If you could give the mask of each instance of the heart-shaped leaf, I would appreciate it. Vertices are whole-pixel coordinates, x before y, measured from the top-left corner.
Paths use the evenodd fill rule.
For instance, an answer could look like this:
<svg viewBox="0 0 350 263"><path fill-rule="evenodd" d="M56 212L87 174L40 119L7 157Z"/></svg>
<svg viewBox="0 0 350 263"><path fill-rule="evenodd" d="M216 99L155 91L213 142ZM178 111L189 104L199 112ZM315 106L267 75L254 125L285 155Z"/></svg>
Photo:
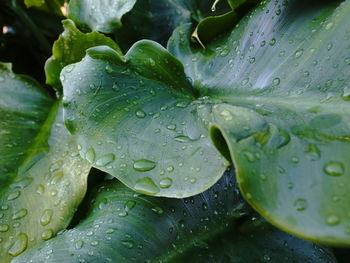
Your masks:
<svg viewBox="0 0 350 263"><path fill-rule="evenodd" d="M288 235L265 224L254 225L258 220L239 225L237 219L244 215L245 203L241 198L235 182L234 174L227 172L219 182L205 193L189 198L181 200L156 198L136 194L116 181L106 182L101 186L95 195L86 218L74 228L35 248L13 261L14 263L23 262L38 262L45 261L46 263L61 262L184 262L298 262L336 262L330 251Z"/></svg>
<svg viewBox="0 0 350 263"><path fill-rule="evenodd" d="M350 34L348 26L349 22L350 1L316 3L299 1L272 1L264 2L229 33L212 41L204 49L190 42L191 29L189 25L178 28L169 43L168 49L183 62L185 73L190 77L191 87L185 82L180 63L155 44L148 42L139 42L127 53L125 65L120 60L113 62L111 49L102 48L91 50L85 60L75 65L74 73L65 72L61 75L68 81L63 84L67 102L66 110L68 126L77 133L82 147L82 155L98 168L98 158L109 158L108 167L102 169L119 178L128 185L144 193L166 196L187 196L204 190L217 180L226 164L217 160L218 156L208 141L207 129L215 146L228 160L233 159L242 193L251 205L271 222L288 232L315 241L336 244L350 244L350 219L347 208L349 201L350 167L346 157L349 150L350 118L349 94L350 58L348 54ZM177 147L177 136L187 136L184 153ZM176 106L178 99L186 101L186 107L180 111ZM204 135L194 142L188 130ZM73 78L78 73L85 77L81 81ZM194 177L197 181L193 186L187 181ZM166 132L159 135L155 134L156 128ZM163 178L167 178L169 183L164 187ZM162 104L166 105L166 110L162 113ZM203 172L196 175L196 167Z"/></svg>
<svg viewBox="0 0 350 263"><path fill-rule="evenodd" d="M16 75L12 72L9 64L0 64L0 157L0 254L1 262L8 262L28 248L50 238L69 224L75 210L84 196L86 189L86 180L90 167L88 163L80 158L74 142L74 137L67 132L63 124L62 107L58 102L53 104L51 100L33 79L24 76Z"/></svg>

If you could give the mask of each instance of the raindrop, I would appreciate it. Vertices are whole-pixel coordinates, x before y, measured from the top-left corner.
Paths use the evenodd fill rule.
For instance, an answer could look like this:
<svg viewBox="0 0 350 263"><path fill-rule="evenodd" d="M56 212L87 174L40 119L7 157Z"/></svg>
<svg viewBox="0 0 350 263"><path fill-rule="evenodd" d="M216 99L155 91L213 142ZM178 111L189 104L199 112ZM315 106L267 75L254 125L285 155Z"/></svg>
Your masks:
<svg viewBox="0 0 350 263"><path fill-rule="evenodd" d="M333 161L330 161L324 165L324 172L329 175L334 176L341 176L344 172L344 165L342 163Z"/></svg>
<svg viewBox="0 0 350 263"><path fill-rule="evenodd" d="M131 240L122 240L122 242L121 242L123 246L129 249L133 248L134 246L134 242Z"/></svg>
<svg viewBox="0 0 350 263"><path fill-rule="evenodd" d="M26 216L28 212L27 209L23 208L14 213L12 219L16 220L19 219L20 219Z"/></svg>
<svg viewBox="0 0 350 263"><path fill-rule="evenodd" d="M294 206L297 211L304 211L307 207L307 202L306 200L302 198L299 198L294 201Z"/></svg>
<svg viewBox="0 0 350 263"><path fill-rule="evenodd" d="M161 215L161 213L162 215L164 211L163 210L161 207L153 207L151 210L157 214Z"/></svg>
<svg viewBox="0 0 350 263"><path fill-rule="evenodd" d="M9 194L9 196L7 198L8 201L11 201L16 199L20 196L21 192L17 190L17 191L12 192L14 193Z"/></svg>
<svg viewBox="0 0 350 263"><path fill-rule="evenodd" d="M75 249L78 250L82 248L84 244L85 243L81 240L79 240L75 242Z"/></svg>
<svg viewBox="0 0 350 263"><path fill-rule="evenodd" d="M329 225L333 225L331 226L338 225L340 222L340 218L336 215L329 215L326 220L326 223Z"/></svg>
<svg viewBox="0 0 350 263"><path fill-rule="evenodd" d="M174 166L169 166L165 169L170 173L174 171Z"/></svg>
<svg viewBox="0 0 350 263"><path fill-rule="evenodd" d="M134 207L136 204L136 202L131 200L127 200L129 201L125 202L124 207L125 211L129 211L134 208Z"/></svg>
<svg viewBox="0 0 350 263"><path fill-rule="evenodd" d="M9 227L7 224L0 224L0 232L4 232L8 231Z"/></svg>
<svg viewBox="0 0 350 263"><path fill-rule="evenodd" d="M145 112L140 109L136 111L136 117L141 119L145 118L146 114Z"/></svg>
<svg viewBox="0 0 350 263"><path fill-rule="evenodd" d="M148 177L147 177L137 180L135 185L134 188L137 192L142 193L148 195L154 195L158 193L159 191L159 189L152 179Z"/></svg>
<svg viewBox="0 0 350 263"><path fill-rule="evenodd" d="M95 160L95 152L93 148L89 148L85 155L85 158L88 162L93 163Z"/></svg>
<svg viewBox="0 0 350 263"><path fill-rule="evenodd" d="M45 209L40 219L40 222L42 226L44 226L48 225L51 221L53 214L53 210L51 209Z"/></svg>
<svg viewBox="0 0 350 263"><path fill-rule="evenodd" d="M220 112L220 116L224 118L223 119L226 121L229 121L233 119L231 112L225 109Z"/></svg>
<svg viewBox="0 0 350 263"><path fill-rule="evenodd" d="M96 161L96 165L99 166L105 166L109 164L115 160L115 155L111 153L112 154L107 154L103 156Z"/></svg>
<svg viewBox="0 0 350 263"><path fill-rule="evenodd" d="M149 62L150 66L154 67L156 64L156 63L153 58L149 58Z"/></svg>
<svg viewBox="0 0 350 263"><path fill-rule="evenodd" d="M167 126L167 129L170 130L175 130L176 129L176 125L175 124L171 124Z"/></svg>
<svg viewBox="0 0 350 263"><path fill-rule="evenodd" d="M47 229L43 231L41 235L41 237L43 240L47 240L50 239L53 235L53 230L49 229Z"/></svg>
<svg viewBox="0 0 350 263"><path fill-rule="evenodd" d="M280 84L280 79L278 77L273 79L273 84L277 86L278 85Z"/></svg>
<svg viewBox="0 0 350 263"><path fill-rule="evenodd" d="M297 58L298 58L302 56L304 51L303 49L300 49L296 51L294 55L296 59Z"/></svg>
<svg viewBox="0 0 350 263"><path fill-rule="evenodd" d="M133 168L137 171L143 172L152 170L156 167L156 163L150 160L144 159L134 160Z"/></svg>
<svg viewBox="0 0 350 263"><path fill-rule="evenodd" d="M20 233L17 237L17 238L13 244L8 251L8 255L9 254L14 257L19 255L20 254L27 248L28 238L26 234L22 233Z"/></svg>
<svg viewBox="0 0 350 263"><path fill-rule="evenodd" d="M159 184L161 188L168 188L172 185L172 181L173 182L171 178L167 177L168 178L164 178L160 180Z"/></svg>

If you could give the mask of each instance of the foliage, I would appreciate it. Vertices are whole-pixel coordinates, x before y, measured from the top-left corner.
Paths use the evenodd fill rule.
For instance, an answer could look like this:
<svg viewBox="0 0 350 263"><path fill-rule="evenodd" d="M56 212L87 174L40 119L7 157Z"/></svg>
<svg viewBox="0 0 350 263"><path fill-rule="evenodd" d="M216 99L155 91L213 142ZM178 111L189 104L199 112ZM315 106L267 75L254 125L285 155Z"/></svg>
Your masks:
<svg viewBox="0 0 350 263"><path fill-rule="evenodd" d="M325 245L345 246L350 244L350 165L347 160L350 138L350 108L349 104L350 48L350 0L341 1L173 0L154 1L148 0L68 0L5 0L0 5L1 46L0 81L0 262L184 262L342 262L348 258L347 249L334 249ZM33 38L35 45L22 45Z"/></svg>

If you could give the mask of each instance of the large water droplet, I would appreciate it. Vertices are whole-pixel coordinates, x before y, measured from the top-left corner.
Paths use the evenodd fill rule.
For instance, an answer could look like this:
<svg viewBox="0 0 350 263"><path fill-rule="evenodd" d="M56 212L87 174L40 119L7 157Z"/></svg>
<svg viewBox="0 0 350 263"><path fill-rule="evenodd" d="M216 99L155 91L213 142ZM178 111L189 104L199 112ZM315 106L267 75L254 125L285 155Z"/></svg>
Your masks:
<svg viewBox="0 0 350 263"><path fill-rule="evenodd" d="M44 226L48 225L51 221L53 214L53 210L51 209L45 209L40 219L40 222L42 226Z"/></svg>
<svg viewBox="0 0 350 263"><path fill-rule="evenodd" d="M152 179L148 177L147 177L137 180L135 185L134 188L137 192L142 193L148 195L154 195L158 193L159 191L159 189Z"/></svg>
<svg viewBox="0 0 350 263"><path fill-rule="evenodd" d="M0 224L0 232L4 232L8 231L9 227L7 224Z"/></svg>
<svg viewBox="0 0 350 263"><path fill-rule="evenodd" d="M344 172L344 165L342 163L333 161L330 161L324 165L324 172L329 175L334 176L341 176Z"/></svg>
<svg viewBox="0 0 350 263"><path fill-rule="evenodd" d="M27 248L28 238L26 234L22 233L20 233L17 237L15 241L8 251L8 255L9 254L14 257L19 255L20 254Z"/></svg>
<svg viewBox="0 0 350 263"><path fill-rule="evenodd" d="M26 216L28 212L27 209L23 208L14 213L12 219L16 220L19 219L20 219Z"/></svg>
<svg viewBox="0 0 350 263"><path fill-rule="evenodd" d="M299 198L294 201L294 206L297 211L304 211L307 207L307 202L306 200L302 198Z"/></svg>
<svg viewBox="0 0 350 263"><path fill-rule="evenodd" d="M89 148L85 155L85 158L88 162L93 163L95 160L95 152L93 148Z"/></svg>
<svg viewBox="0 0 350 263"><path fill-rule="evenodd" d="M114 161L115 157L115 155L111 153L112 154L107 154L103 156L96 161L96 165L99 166L105 166L109 164Z"/></svg>
<svg viewBox="0 0 350 263"><path fill-rule="evenodd" d="M153 169L156 167L156 163L150 160L144 159L134 160L133 168L137 171L143 172L152 170Z"/></svg>
<svg viewBox="0 0 350 263"><path fill-rule="evenodd" d="M160 180L159 184L161 188L169 188L172 184L173 180L172 182L172 179L167 177L168 178L164 178Z"/></svg>
<svg viewBox="0 0 350 263"><path fill-rule="evenodd" d="M22 193L19 191L14 191L13 193L9 194L7 200L10 201L17 199L20 195Z"/></svg>
<svg viewBox="0 0 350 263"><path fill-rule="evenodd" d="M340 222L340 218L336 215L332 214L334 215L329 215L326 220L326 223L329 225L338 225Z"/></svg>
<svg viewBox="0 0 350 263"><path fill-rule="evenodd" d="M51 238L52 238L53 234L53 230L51 229L47 229L43 231L41 235L41 237L43 240L47 240Z"/></svg>

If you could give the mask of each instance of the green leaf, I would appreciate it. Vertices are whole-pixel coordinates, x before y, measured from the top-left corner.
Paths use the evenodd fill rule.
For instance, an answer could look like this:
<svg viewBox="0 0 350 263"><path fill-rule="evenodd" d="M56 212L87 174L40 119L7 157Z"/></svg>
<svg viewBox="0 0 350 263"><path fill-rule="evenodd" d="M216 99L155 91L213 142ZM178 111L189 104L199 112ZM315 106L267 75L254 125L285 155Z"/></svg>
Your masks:
<svg viewBox="0 0 350 263"><path fill-rule="evenodd" d="M184 62L185 71L196 83L201 96L207 96L220 102L202 109L202 115L206 116L211 124L211 134L213 141L226 157L229 153L235 165L240 186L244 196L254 208L271 222L286 231L307 239L333 244L350 245L350 220L348 212L350 179L350 163L348 163L350 126L349 83L350 70L349 41L350 37L349 24L350 1L345 1L341 4L334 2L295 1L291 2L279 1L271 1L262 5L240 22L234 30L226 35L212 41L204 50L194 47L189 40L190 26L179 28L169 42L169 50Z"/></svg>
<svg viewBox="0 0 350 263"><path fill-rule="evenodd" d="M93 32L85 34L79 31L75 26L74 22L70 19L62 21L64 32L60 36L58 40L54 42L53 49L53 55L47 61L45 66L46 78L46 83L55 86L56 88L60 87L60 81L59 76L61 71L63 67L81 60L84 57L86 49L96 46L101 45L106 45L112 48L121 54L121 52L117 44L111 39L97 32Z"/></svg>
<svg viewBox="0 0 350 263"><path fill-rule="evenodd" d="M87 55L82 61L62 70L61 76L63 80L66 125L72 133L76 133L81 150L80 154L95 167L111 174L133 189L142 193L159 196L180 197L188 196L204 191L218 180L228 165L228 163L211 144L207 128L198 115L197 108L206 101L194 101L194 91L184 74L182 64L157 43L149 41L140 41L133 46L125 56L126 62L122 62L118 53L107 47L89 48Z"/></svg>
<svg viewBox="0 0 350 263"><path fill-rule="evenodd" d="M102 47L94 59L91 55L77 65L73 73L65 72L62 76L67 79L64 90L67 100L67 125L76 132L82 147L82 155L98 167L97 160L105 156L113 157L113 161L101 169L114 175L127 185L144 193L166 196L186 196L198 193L217 181L226 164L217 154L208 141L208 129L213 143L226 159L233 161L242 193L252 206L271 222L286 231L301 237L319 242L340 245L350 245L350 218L348 214L350 176L350 163L346 160L349 149L350 119L349 95L350 57L348 53L350 34L348 26L349 22L350 1L339 2L306 3L300 0L291 2L281 1L271 1L263 3L230 32L210 42L204 50L190 43L191 30L189 24L178 28L169 43L168 49L183 62L186 75L190 78L192 88L180 81L185 76L179 73L179 63L155 44L152 53L142 47L136 55L132 55L140 43L136 44L126 56L131 61L110 63L109 55L103 58ZM183 152L178 145L177 136L186 136L191 138ZM172 186L166 189L160 188L162 178L171 178ZM187 101L188 106L180 111L175 105L179 99ZM193 142L193 137L187 134L191 130L205 138ZM78 73L85 77L81 81L74 78ZM196 184L188 183L189 178L196 178ZM164 103L168 107L163 114L161 108ZM171 77L180 74L178 83ZM148 60L143 58L141 50L146 52ZM196 167L203 171L196 176ZM156 128L165 133L155 134ZM134 63L136 57L140 57L140 62ZM154 67L153 77L149 67ZM171 59L167 67L162 66Z"/></svg>
<svg viewBox="0 0 350 263"><path fill-rule="evenodd" d="M330 251L271 228L265 224L254 226L257 220L244 226L239 225L237 219L242 217L247 208L240 196L232 173L227 172L219 182L205 193L189 198L180 200L174 199L166 199L137 195L132 191L116 181L106 182L100 187L95 195L86 218L73 229L69 230L49 241L36 247L12 262L79 262L185 262L186 258L190 262L325 262L336 262Z"/></svg>
<svg viewBox="0 0 350 263"><path fill-rule="evenodd" d="M121 26L121 19L123 15L131 10L135 4L136 0L102 0L98 1L90 0L71 0L68 6L68 14L69 18L73 20L79 27L86 29L91 29L95 31L99 31L105 33L112 33L113 31Z"/></svg>
<svg viewBox="0 0 350 263"><path fill-rule="evenodd" d="M63 124L62 107L58 102L52 104L52 100L48 97L35 81L25 76L16 75L12 72L9 64L0 64L0 121L1 125L0 134L0 223L0 252L1 262L8 262L28 248L50 238L69 224L74 212L86 192L86 180L90 165L79 157L78 151L75 147L74 139L66 130Z"/></svg>

